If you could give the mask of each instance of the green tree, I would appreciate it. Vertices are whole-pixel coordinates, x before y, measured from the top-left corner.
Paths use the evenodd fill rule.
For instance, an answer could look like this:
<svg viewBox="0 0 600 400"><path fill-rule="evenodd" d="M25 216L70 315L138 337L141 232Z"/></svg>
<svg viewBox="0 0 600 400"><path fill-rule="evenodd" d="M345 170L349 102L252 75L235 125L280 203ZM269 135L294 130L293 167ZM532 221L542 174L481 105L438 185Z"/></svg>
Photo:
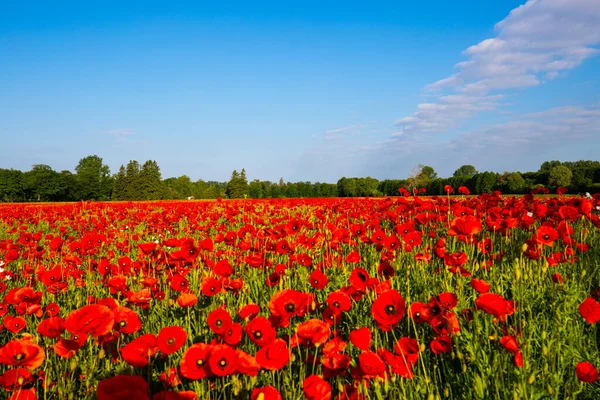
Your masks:
<svg viewBox="0 0 600 400"><path fill-rule="evenodd" d="M519 172L511 172L506 177L506 186L509 192L515 194L522 193L525 187L525 180Z"/></svg>
<svg viewBox="0 0 600 400"><path fill-rule="evenodd" d="M0 200L3 201L12 202L24 199L23 182L23 174L20 170L8 169L0 169Z"/></svg>
<svg viewBox="0 0 600 400"><path fill-rule="evenodd" d="M474 176L478 173L477 172L476 168L472 165L463 165L457 169L452 176L457 177L469 177L469 178Z"/></svg>
<svg viewBox="0 0 600 400"><path fill-rule="evenodd" d="M156 161L152 160L147 160L140 169L138 185L141 193L141 198L148 200L158 200L162 198L163 192L162 194L161 174L160 169Z"/></svg>
<svg viewBox="0 0 600 400"><path fill-rule="evenodd" d="M110 199L112 188L112 180L110 174L110 170L108 166L104 164L102 158L96 155L91 155L81 159L75 168L78 184L78 195L80 199L85 200L91 199L98 200L106 200Z"/></svg>
<svg viewBox="0 0 600 400"><path fill-rule="evenodd" d="M126 192L126 174L125 165L120 165L119 172L115 175L114 180L113 189L111 197L112 200L123 200Z"/></svg>
<svg viewBox="0 0 600 400"><path fill-rule="evenodd" d="M59 173L57 178L58 182L58 192L55 201L77 201L77 186L78 188L77 176L68 170L64 170Z"/></svg>
<svg viewBox="0 0 600 400"><path fill-rule="evenodd" d="M563 164L561 162L557 160L552 160L554 161L546 161L543 163L542 163L538 172L543 172L548 173L555 167L560 166Z"/></svg>
<svg viewBox="0 0 600 400"><path fill-rule="evenodd" d="M227 184L226 192L227 196L231 199L236 199L245 198L248 194L248 184L244 168L240 174L235 169L232 173L230 181Z"/></svg>
<svg viewBox="0 0 600 400"><path fill-rule="evenodd" d="M434 169L430 166L424 166L421 171L421 179L425 182L425 186L424 184L425 187L426 183L437 178L438 176Z"/></svg>
<svg viewBox="0 0 600 400"><path fill-rule="evenodd" d="M263 198L265 194L263 190L263 187L261 181L257 179L254 179L249 185L249 196L254 199Z"/></svg>
<svg viewBox="0 0 600 400"><path fill-rule="evenodd" d="M554 187L562 186L566 187L570 186L572 177L572 172L567 166L559 165L552 168L549 173L548 182L549 186Z"/></svg>
<svg viewBox="0 0 600 400"><path fill-rule="evenodd" d="M30 201L54 201L59 199L60 189L59 174L47 165L37 164L32 166L31 170L23 174L23 188L26 199Z"/></svg>
<svg viewBox="0 0 600 400"><path fill-rule="evenodd" d="M125 178L124 189L122 199L125 200L138 200L142 198L143 194L140 188L139 179L140 181L140 173L141 169L138 161L134 160L130 160L127 165L125 171Z"/></svg>

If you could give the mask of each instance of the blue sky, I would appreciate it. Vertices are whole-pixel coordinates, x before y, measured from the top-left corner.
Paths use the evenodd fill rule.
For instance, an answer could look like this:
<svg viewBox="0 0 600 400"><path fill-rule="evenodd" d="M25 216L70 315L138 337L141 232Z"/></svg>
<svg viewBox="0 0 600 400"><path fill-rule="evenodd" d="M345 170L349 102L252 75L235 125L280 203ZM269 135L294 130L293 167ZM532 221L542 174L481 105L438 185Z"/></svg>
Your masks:
<svg viewBox="0 0 600 400"><path fill-rule="evenodd" d="M73 170L79 159L92 153L101 156L114 173L131 159L158 161L164 178L186 174L193 179L228 180L232 170L246 168L249 179L335 181L342 176L372 176L376 178L405 178L418 163L434 166L440 176L450 176L461 164L474 164L479 171L536 170L544 160L598 159L600 140L600 0L540 0L526 2L434 1L426 2L230 2L226 5L197 2L26 2L0 3L0 136L3 140L0 168L30 169L32 164L48 164L56 170Z"/></svg>

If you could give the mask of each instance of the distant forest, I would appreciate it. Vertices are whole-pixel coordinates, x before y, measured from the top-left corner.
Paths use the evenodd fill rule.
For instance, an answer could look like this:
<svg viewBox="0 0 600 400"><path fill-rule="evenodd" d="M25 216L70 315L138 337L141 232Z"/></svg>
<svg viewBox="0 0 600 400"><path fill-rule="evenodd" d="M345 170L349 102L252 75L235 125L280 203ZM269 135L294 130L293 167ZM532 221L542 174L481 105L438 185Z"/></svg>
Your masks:
<svg viewBox="0 0 600 400"><path fill-rule="evenodd" d="M446 195L444 187L450 185L456 194L460 186L465 188L472 194L489 193L498 190L505 194L520 194L541 188L547 188L554 191L559 187L567 188L570 193L600 193L600 161L577 161L573 162L545 161L536 172L479 172L473 165L464 165L457 169L451 177L440 178L431 166L418 165L405 179L350 178L342 177L337 183L287 182L282 178L277 182L255 180L248 182L245 169L240 171L234 170L228 182L206 181L202 180L192 181L187 175L163 179L157 161L149 160L142 164L134 160L122 166L116 174L112 174L109 168L99 156L93 155L81 159L73 172L66 170L58 172L47 165L39 164L33 165L31 170L25 172L13 169L0 169L0 201L6 202L107 200L143 200L241 198L281 198L399 196L400 192L423 195Z"/></svg>

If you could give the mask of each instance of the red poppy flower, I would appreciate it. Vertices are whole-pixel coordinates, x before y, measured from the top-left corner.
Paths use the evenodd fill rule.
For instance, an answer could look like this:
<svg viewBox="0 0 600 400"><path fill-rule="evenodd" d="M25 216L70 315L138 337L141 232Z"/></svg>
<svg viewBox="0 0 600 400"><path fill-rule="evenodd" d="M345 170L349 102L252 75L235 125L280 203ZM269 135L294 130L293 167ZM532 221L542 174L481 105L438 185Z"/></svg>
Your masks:
<svg viewBox="0 0 600 400"><path fill-rule="evenodd" d="M141 322L136 312L126 307L120 306L115 310L115 330L121 333L127 334L131 334L136 332L141 329Z"/></svg>
<svg viewBox="0 0 600 400"><path fill-rule="evenodd" d="M51 303L46 306L45 311L50 317L57 316L60 311L60 306L55 303Z"/></svg>
<svg viewBox="0 0 600 400"><path fill-rule="evenodd" d="M552 274L551 279L554 283L561 284L564 282L564 279L561 274L557 273L553 273L555 274Z"/></svg>
<svg viewBox="0 0 600 400"><path fill-rule="evenodd" d="M330 326L324 321L317 319L311 319L298 325L295 333L290 340L290 346L293 348L300 344L306 344L311 343L316 346L320 345L326 342L331 334Z"/></svg>
<svg viewBox="0 0 600 400"><path fill-rule="evenodd" d="M435 354L440 354L447 353L451 351L453 342L451 337L447 335L443 335L435 338L430 344L431 351Z"/></svg>
<svg viewBox="0 0 600 400"><path fill-rule="evenodd" d="M23 390L23 387L29 385L33 380L33 374L25 368L16 368L6 371L0 378L0 386L4 389L8 391L19 391Z"/></svg>
<svg viewBox="0 0 600 400"><path fill-rule="evenodd" d="M180 292L186 292L189 286L189 282L186 277L183 276L179 274L175 274L170 280L169 285L170 288L175 291Z"/></svg>
<svg viewBox="0 0 600 400"><path fill-rule="evenodd" d="M309 298L305 293L290 289L285 289L274 294L269 303L269 308L272 315L278 320L278 324L283 327L287 327L289 324L289 319L293 316L302 316L307 312L307 307L310 303L308 302Z"/></svg>
<svg viewBox="0 0 600 400"><path fill-rule="evenodd" d="M250 319L250 320L256 317L260 312L260 308L258 305L254 304L247 304L239 309L238 314L239 318L242 319Z"/></svg>
<svg viewBox="0 0 600 400"><path fill-rule="evenodd" d="M500 339L500 344L510 353L515 354L519 352L519 346L517 341L515 337L511 336L505 336Z"/></svg>
<svg viewBox="0 0 600 400"><path fill-rule="evenodd" d="M213 268L213 272L218 275L222 277L227 277L231 276L234 272L233 268L230 264L228 259L222 259L217 262Z"/></svg>
<svg viewBox="0 0 600 400"><path fill-rule="evenodd" d="M30 388L28 389L22 389L10 395L10 397L6 400L38 400L38 398L35 392L35 388Z"/></svg>
<svg viewBox="0 0 600 400"><path fill-rule="evenodd" d="M440 303L443 308L447 310L451 310L456 306L458 302L458 298L457 297L454 293L448 292L443 292L438 295L438 298Z"/></svg>
<svg viewBox="0 0 600 400"><path fill-rule="evenodd" d="M209 362L209 368L214 375L221 376L227 376L232 374L236 371L238 363L237 354L234 349L227 345L213 345L211 351Z"/></svg>
<svg viewBox="0 0 600 400"><path fill-rule="evenodd" d="M284 367L290 359L291 353L284 340L280 339L276 339L270 344L260 349L256 355L256 360L262 368L269 370L278 370Z"/></svg>
<svg viewBox="0 0 600 400"><path fill-rule="evenodd" d="M224 308L220 307L210 312L207 318L207 322L209 327L212 331L218 335L223 335L226 331L230 329L232 324L232 319L230 315Z"/></svg>
<svg viewBox="0 0 600 400"><path fill-rule="evenodd" d="M150 357L156 353L156 337L152 334L145 334L135 339L120 349L121 356L131 366L140 368L148 365Z"/></svg>
<svg viewBox="0 0 600 400"><path fill-rule="evenodd" d="M282 397L278 390L272 386L266 386L258 388L253 388L251 394L251 400L282 400Z"/></svg>
<svg viewBox="0 0 600 400"><path fill-rule="evenodd" d="M252 377L257 376L260 370L260 366L256 360L256 358L239 349L236 349L236 352L238 360L237 372L243 375L250 376Z"/></svg>
<svg viewBox="0 0 600 400"><path fill-rule="evenodd" d="M588 323L593 324L597 323L600 319L600 304L592 297L587 297L579 306L579 310L580 314Z"/></svg>
<svg viewBox="0 0 600 400"><path fill-rule="evenodd" d="M398 356L399 356L406 362L413 365L418 361L419 351L419 345L416 339L407 337L403 337L398 340L394 346L394 350Z"/></svg>
<svg viewBox="0 0 600 400"><path fill-rule="evenodd" d="M17 333L24 329L26 326L26 319L20 316L15 317L8 315L3 320L3 324L6 329L13 333Z"/></svg>
<svg viewBox="0 0 600 400"><path fill-rule="evenodd" d="M177 351L184 345L187 338L187 334L185 330L178 326L172 326L168 327L163 327L157 336L157 346L160 351L164 354L171 354Z"/></svg>
<svg viewBox="0 0 600 400"><path fill-rule="evenodd" d="M523 367L523 363L522 354L520 351L515 354L514 355L513 360L513 364L518 367L521 368Z"/></svg>
<svg viewBox="0 0 600 400"><path fill-rule="evenodd" d="M348 279L351 286L358 290L362 290L366 287L369 282L371 278L368 272L363 268L357 268L355 267L352 271Z"/></svg>
<svg viewBox="0 0 600 400"><path fill-rule="evenodd" d="M39 324L37 328L37 332L41 335L50 338L56 338L60 336L64 330L64 320L60 317L49 317L49 318L42 320Z"/></svg>
<svg viewBox="0 0 600 400"><path fill-rule="evenodd" d="M369 379L377 377L385 378L386 369L386 365L379 356L375 353L371 351L367 351L360 354L358 361L358 368L354 372L354 376L358 375L361 377Z"/></svg>
<svg viewBox="0 0 600 400"><path fill-rule="evenodd" d="M371 311L373 317L383 331L389 331L401 320L405 312L405 302L397 290L389 290L379 295L373 303Z"/></svg>
<svg viewBox="0 0 600 400"><path fill-rule="evenodd" d="M371 340L372 338L372 334L369 328L364 327L362 328L356 329L351 332L349 336L349 340L353 345L362 350L367 351L370 347Z"/></svg>
<svg viewBox="0 0 600 400"><path fill-rule="evenodd" d="M447 235L454 236L462 235L467 236L472 236L477 234L481 232L483 228L481 221L479 218L472 215L467 215L456 218L451 221L451 225Z"/></svg>
<svg viewBox="0 0 600 400"><path fill-rule="evenodd" d="M181 373L184 377L192 380L196 380L204 378L210 375L210 370L208 364L211 351L211 346L204 343L196 343L188 348L184 353L181 359L180 368Z"/></svg>
<svg viewBox="0 0 600 400"><path fill-rule="evenodd" d="M97 390L97 400L132 400L130 399L150 400L149 391L150 389L148 384L144 378L140 376L117 375L99 382Z"/></svg>
<svg viewBox="0 0 600 400"><path fill-rule="evenodd" d="M307 400L327 400L331 399L332 393L331 387L329 383L319 376L315 375L311 375L304 379L303 386L303 391L305 396Z"/></svg>
<svg viewBox="0 0 600 400"><path fill-rule="evenodd" d="M346 258L346 262L354 264L357 263L359 263L361 259L360 255L356 251L352 251L352 252L348 254Z"/></svg>
<svg viewBox="0 0 600 400"><path fill-rule="evenodd" d="M497 294L491 293L487 293L479 296L476 300L476 304L477 308L482 310L487 313L492 315L497 318L504 321L507 315L512 315L514 311L514 302L506 300L501 296Z"/></svg>
<svg viewBox="0 0 600 400"><path fill-rule="evenodd" d="M276 272L271 272L266 278L265 283L267 287L272 287L276 286L280 283L281 279L281 275Z"/></svg>
<svg viewBox="0 0 600 400"><path fill-rule="evenodd" d="M330 293L327 298L327 303L329 307L334 308L340 311L340 312L344 312L349 311L352 305L352 300L347 294L340 291L336 291Z"/></svg>
<svg viewBox="0 0 600 400"><path fill-rule="evenodd" d="M247 323L244 329L249 338L255 343L260 346L263 347L269 344L275 340L276 336L276 330L272 326L271 322L267 318L263 317L256 317Z"/></svg>
<svg viewBox="0 0 600 400"><path fill-rule="evenodd" d="M0 349L0 364L18 367L24 367L32 370L41 366L45 359L45 353L43 348L27 340L11 340Z"/></svg>
<svg viewBox="0 0 600 400"><path fill-rule="evenodd" d="M597 381L599 377L598 371L594 365L586 361L578 363L576 367L576 374L578 379L583 382L588 383L592 383Z"/></svg>
<svg viewBox="0 0 600 400"><path fill-rule="evenodd" d="M554 228L547 226L542 226L537 229L535 234L535 238L538 243L541 243L547 246L552 246L554 242L559 238L559 234Z"/></svg>
<svg viewBox="0 0 600 400"><path fill-rule="evenodd" d="M222 288L222 284L221 281L215 278L211 277L206 277L203 281L202 283L201 290L204 295L208 297L211 297L221 292Z"/></svg>
<svg viewBox="0 0 600 400"><path fill-rule="evenodd" d="M476 291L482 294L487 293L489 290L491 286L490 284L483 280L472 278L470 282L471 287Z"/></svg>
<svg viewBox="0 0 600 400"><path fill-rule="evenodd" d="M93 304L91 305L84 306L70 313L65 320L65 326L66 330L72 333L85 333L91 336L96 337L102 336L108 334L113 328L115 321L114 314L109 307L101 305Z"/></svg>
<svg viewBox="0 0 600 400"><path fill-rule="evenodd" d="M223 339L225 343L233 347L237 346L240 342L242 338L243 333L242 326L238 323L233 323L230 328L223 334Z"/></svg>
<svg viewBox="0 0 600 400"><path fill-rule="evenodd" d="M312 287L316 289L321 290L325 288L328 283L328 277L319 269L315 269L310 275L309 280Z"/></svg>
<svg viewBox="0 0 600 400"><path fill-rule="evenodd" d="M428 322L431 317L430 309L427 305L421 302L416 302L410 305L410 316L415 322L420 323Z"/></svg>
<svg viewBox="0 0 600 400"><path fill-rule="evenodd" d="M78 350L83 346L88 337L86 334L80 333L82 334L73 334L71 339L60 338L53 347L51 346L56 354L60 357L65 358L70 358L75 355Z"/></svg>
<svg viewBox="0 0 600 400"><path fill-rule="evenodd" d="M182 293L178 296L177 300L177 304L181 307L190 307L194 306L197 302L198 298L195 294L191 293Z"/></svg>

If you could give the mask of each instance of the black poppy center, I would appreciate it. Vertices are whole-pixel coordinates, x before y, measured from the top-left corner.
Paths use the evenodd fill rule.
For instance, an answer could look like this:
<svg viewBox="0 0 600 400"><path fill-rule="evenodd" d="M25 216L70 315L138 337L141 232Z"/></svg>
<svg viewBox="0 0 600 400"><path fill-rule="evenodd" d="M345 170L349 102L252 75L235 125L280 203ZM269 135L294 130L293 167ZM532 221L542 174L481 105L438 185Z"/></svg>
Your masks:
<svg viewBox="0 0 600 400"><path fill-rule="evenodd" d="M547 240L551 237L547 234L544 234L543 237L544 240Z"/></svg>
<svg viewBox="0 0 600 400"><path fill-rule="evenodd" d="M336 300L333 304L334 307L336 308L340 308L340 303L337 301Z"/></svg>
<svg viewBox="0 0 600 400"><path fill-rule="evenodd" d="M289 303L285 305L285 310L290 313L294 312L295 310L295 305L293 303Z"/></svg>
<svg viewBox="0 0 600 400"><path fill-rule="evenodd" d="M254 332L254 334L255 338L259 338L259 340L262 336L262 332L261 331L258 331Z"/></svg>
<svg viewBox="0 0 600 400"><path fill-rule="evenodd" d="M171 346L171 344L172 346L175 342L174 338L170 338L167 340L167 344Z"/></svg>
<svg viewBox="0 0 600 400"><path fill-rule="evenodd" d="M218 361L220 362L218 363L221 368L227 367L228 363L226 359L222 359Z"/></svg>
<svg viewBox="0 0 600 400"><path fill-rule="evenodd" d="M196 366L202 367L204 363L204 360L203 359L199 359L200 360L197 360L196 364L198 365Z"/></svg>
<svg viewBox="0 0 600 400"><path fill-rule="evenodd" d="M119 327L121 327L122 328L127 326L127 322L125 321L120 321L119 323Z"/></svg>
<svg viewBox="0 0 600 400"><path fill-rule="evenodd" d="M215 323L216 326L218 327L222 326L223 322L222 320L217 320Z"/></svg>
<svg viewBox="0 0 600 400"><path fill-rule="evenodd" d="M387 315L394 315L396 313L396 309L394 305L388 305L385 307L385 311Z"/></svg>
<svg viewBox="0 0 600 400"><path fill-rule="evenodd" d="M19 353L15 355L15 360L20 361L24 358L24 354L20 353Z"/></svg>

